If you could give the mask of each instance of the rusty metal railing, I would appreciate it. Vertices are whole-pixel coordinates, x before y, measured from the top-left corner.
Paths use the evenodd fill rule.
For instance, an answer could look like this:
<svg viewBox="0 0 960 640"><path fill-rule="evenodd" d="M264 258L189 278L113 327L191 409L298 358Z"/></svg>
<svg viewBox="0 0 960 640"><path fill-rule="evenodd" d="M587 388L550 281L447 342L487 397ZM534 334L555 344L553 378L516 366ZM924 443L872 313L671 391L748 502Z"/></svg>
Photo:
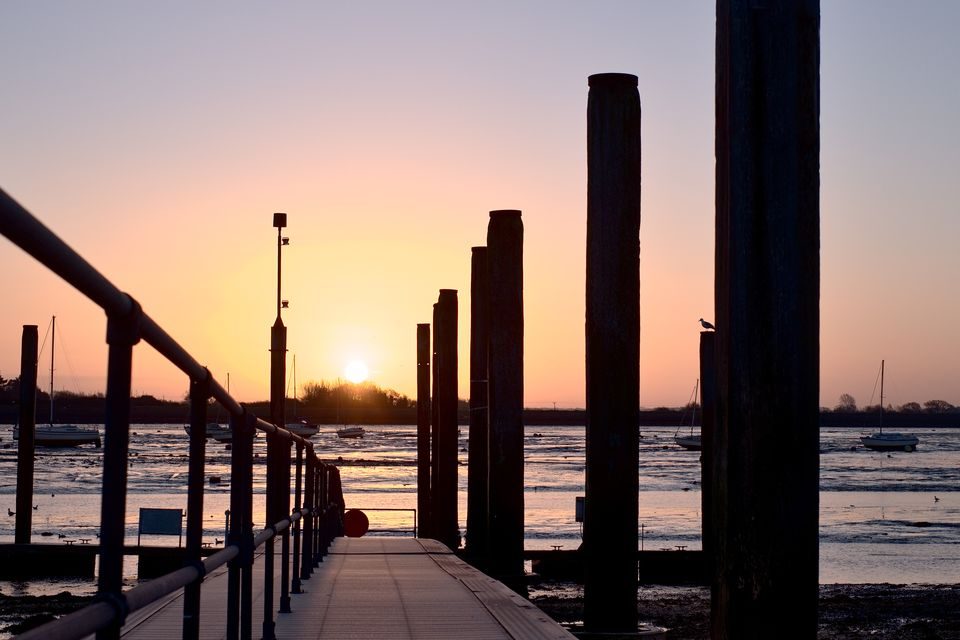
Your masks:
<svg viewBox="0 0 960 640"><path fill-rule="evenodd" d="M136 301L113 284L6 193L0 190L0 233L73 286L107 313L108 358L104 442L98 592L93 604L18 636L24 640L74 640L96 632L97 640L116 640L128 615L178 590L184 588L183 639L199 638L201 582L206 574L228 563L227 639L252 637L252 568L256 549L292 528L293 554L284 546L282 562L293 567L290 592L301 593L301 580L308 579L334 537L342 533L343 497L338 468L318 459L312 443L276 425L258 418L230 396L209 372L142 310ZM188 376L190 381L190 417L186 548L184 567L126 591L122 591L132 360L133 347L143 339ZM232 434L231 465L230 524L225 549L201 559L207 408L210 397L215 399L229 412ZM270 438L296 448L296 474L282 491L296 493L292 513L254 534L252 522L253 439L257 430L267 433ZM273 461L267 467L267 495L278 490L278 482L290 476ZM273 572L264 572L264 592L273 594Z"/></svg>

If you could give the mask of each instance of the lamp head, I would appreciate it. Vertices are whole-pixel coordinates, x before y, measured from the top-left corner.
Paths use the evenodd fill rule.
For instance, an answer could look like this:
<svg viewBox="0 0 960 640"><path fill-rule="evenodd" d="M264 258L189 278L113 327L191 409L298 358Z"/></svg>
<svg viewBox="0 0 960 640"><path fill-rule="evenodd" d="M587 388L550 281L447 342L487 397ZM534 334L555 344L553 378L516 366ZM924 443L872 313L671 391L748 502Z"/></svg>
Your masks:
<svg viewBox="0 0 960 640"><path fill-rule="evenodd" d="M287 223L287 214L285 213L278 212L273 214L273 227L280 228L286 227Z"/></svg>

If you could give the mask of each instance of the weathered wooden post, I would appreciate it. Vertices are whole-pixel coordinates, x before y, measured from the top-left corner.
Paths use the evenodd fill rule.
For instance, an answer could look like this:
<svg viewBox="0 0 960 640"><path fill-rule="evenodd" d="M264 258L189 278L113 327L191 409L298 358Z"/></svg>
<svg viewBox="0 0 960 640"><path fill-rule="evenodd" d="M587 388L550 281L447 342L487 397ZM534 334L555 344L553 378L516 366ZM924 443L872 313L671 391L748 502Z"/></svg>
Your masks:
<svg viewBox="0 0 960 640"><path fill-rule="evenodd" d="M489 298L487 248L482 247L472 247L471 266L471 321L470 344L470 410L468 442L468 488L466 550L474 564L481 567L485 566L488 550L487 546L489 465L488 460L488 422L487 389Z"/></svg>
<svg viewBox="0 0 960 640"><path fill-rule="evenodd" d="M523 489L523 335L523 226L520 210L497 210L490 212L487 236L489 307L488 348L489 468L496 471L489 474L489 519L488 542L491 553L488 559L489 573L516 591L524 593L526 589L523 568L524 502Z"/></svg>
<svg viewBox="0 0 960 640"><path fill-rule="evenodd" d="M283 450L289 446L278 434L268 433L266 437L267 443L266 476L266 517L268 526L272 526L286 514L282 504L284 492L289 496L289 486L284 484ZM287 331L278 313L271 330L270 409L271 423L283 428L285 418L284 413L286 337ZM274 593L274 581L275 537L265 542L263 558L264 566L262 633L264 640L272 640L275 636L275 625L273 617Z"/></svg>
<svg viewBox="0 0 960 640"><path fill-rule="evenodd" d="M189 565L202 562L201 552L202 548L204 492L204 482L207 412L210 393L210 374L206 370L204 377L198 380L191 380L189 389L190 417L188 472L187 519L186 537L185 564ZM200 636L201 578L184 587L182 630L183 640L197 640Z"/></svg>
<svg viewBox="0 0 960 640"><path fill-rule="evenodd" d="M715 466L715 448L714 443L716 404L715 332L711 331L702 331L700 335L699 355L700 359L701 430L701 508L702 530L702 547L707 563L709 575L713 575L715 564L714 525L715 500L712 480Z"/></svg>
<svg viewBox="0 0 960 640"><path fill-rule="evenodd" d="M427 520L428 530L424 537L436 538L438 529L437 523L436 494L439 472L438 466L439 462L438 414L439 398L438 348L440 332L439 313L438 303L433 303L432 334L433 344L432 348L431 413L431 447L430 466L431 470L430 483L430 507L429 516Z"/></svg>
<svg viewBox="0 0 960 640"><path fill-rule="evenodd" d="M32 520L36 408L38 344L38 327L34 325L23 325L22 331L18 418L18 433L15 544L27 544L31 543Z"/></svg>
<svg viewBox="0 0 960 640"><path fill-rule="evenodd" d="M745 639L777 637L816 638L817 632L818 563L819 226L819 1L757 2L750 0L718 0L716 55L716 317L717 400L714 483L718 514L716 548L720 574L712 589L712 637Z"/></svg>
<svg viewBox="0 0 960 640"><path fill-rule="evenodd" d="M430 325L425 323L417 324L417 485L418 537L430 537L429 525L430 519L430 427L431 419L430 366Z"/></svg>
<svg viewBox="0 0 960 640"><path fill-rule="evenodd" d="M636 75L609 73L590 76L588 106L588 192L586 278L586 493L583 539L586 567L584 590L584 624L591 631L637 631L637 600L638 492L639 402L639 232L641 212L641 108Z"/></svg>
<svg viewBox="0 0 960 640"><path fill-rule="evenodd" d="M438 442L435 450L437 454L437 467L436 485L431 484L431 510L435 514L433 536L452 549L458 548L459 542L457 493L458 489L457 472L458 436L457 413L458 360L457 351L457 290L441 289L437 301L438 340L434 365L434 374L437 381L437 423L435 434Z"/></svg>

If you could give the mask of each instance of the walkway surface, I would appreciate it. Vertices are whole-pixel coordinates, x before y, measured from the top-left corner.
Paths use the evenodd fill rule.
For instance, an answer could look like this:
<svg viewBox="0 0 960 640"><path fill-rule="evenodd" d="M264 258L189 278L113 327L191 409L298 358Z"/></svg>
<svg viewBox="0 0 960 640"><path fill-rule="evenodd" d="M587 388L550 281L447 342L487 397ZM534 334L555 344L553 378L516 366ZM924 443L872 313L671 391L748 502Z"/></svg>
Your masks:
<svg viewBox="0 0 960 640"><path fill-rule="evenodd" d="M425 539L374 537L336 540L319 568L303 584L306 593L293 595L290 614L275 615L277 640L338 639L451 639L460 640L547 639L574 638L539 609L501 584L464 563L440 543ZM182 595L178 595L130 616L122 637L131 640L173 639L181 636ZM220 569L205 580L202 594L202 640L225 638L226 600L226 572ZM253 638L262 637L262 561L255 564Z"/></svg>

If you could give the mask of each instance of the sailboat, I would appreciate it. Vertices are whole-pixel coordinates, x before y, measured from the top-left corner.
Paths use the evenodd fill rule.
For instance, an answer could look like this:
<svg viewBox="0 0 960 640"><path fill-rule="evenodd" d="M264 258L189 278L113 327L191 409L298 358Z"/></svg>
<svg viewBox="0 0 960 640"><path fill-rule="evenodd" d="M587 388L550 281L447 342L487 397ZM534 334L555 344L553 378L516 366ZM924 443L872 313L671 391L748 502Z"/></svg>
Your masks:
<svg viewBox="0 0 960 640"><path fill-rule="evenodd" d="M694 451L701 451L702 447L701 434L693 432L694 426L699 386L699 379L697 379L692 396L692 401L690 405L692 409L689 431L689 435L680 435L680 430L683 425L681 424L675 433L675 443L687 450Z"/></svg>
<svg viewBox="0 0 960 640"><path fill-rule="evenodd" d="M45 425L37 425L35 429L34 440L37 446L58 447L76 446L84 444L93 444L97 447L101 447L101 437L98 427L82 427L71 424L54 425L54 383L55 343L56 317L53 315L51 322L51 349L50 372L49 411L49 423ZM19 439L19 428L14 426L13 439Z"/></svg>
<svg viewBox="0 0 960 640"><path fill-rule="evenodd" d="M880 422L878 432L860 438L865 447L877 451L901 451L910 452L915 451L919 441L918 437L892 432L883 433L884 401L884 363L882 359L880 377Z"/></svg>
<svg viewBox="0 0 960 640"><path fill-rule="evenodd" d="M315 424L310 422L305 418L297 420L298 402L297 394L296 371L296 357L294 353L293 361L294 413L294 422L290 422L285 424L286 429L292 433L299 436L308 438L314 435L319 431L319 427Z"/></svg>
<svg viewBox="0 0 960 640"><path fill-rule="evenodd" d="M220 406L218 406L217 417L215 421L207 423L205 431L206 437L220 443L231 443L233 433L229 426L219 423ZM230 374L227 372L227 393L230 394ZM183 429L189 434L190 432L190 425L186 424ZM256 437L256 430L253 435Z"/></svg>

